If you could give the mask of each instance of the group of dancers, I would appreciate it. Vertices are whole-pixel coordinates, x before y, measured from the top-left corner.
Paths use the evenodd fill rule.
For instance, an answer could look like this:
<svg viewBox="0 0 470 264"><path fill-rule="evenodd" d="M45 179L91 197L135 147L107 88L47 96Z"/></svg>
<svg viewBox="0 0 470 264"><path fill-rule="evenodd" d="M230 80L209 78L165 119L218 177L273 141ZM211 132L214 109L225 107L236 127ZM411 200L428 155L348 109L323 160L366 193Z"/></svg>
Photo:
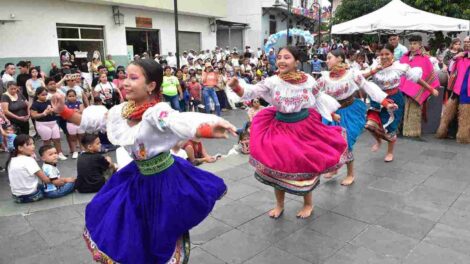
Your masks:
<svg viewBox="0 0 470 264"><path fill-rule="evenodd" d="M169 150L180 141L195 138L225 138L230 133L235 133L235 126L215 115L190 112L182 113L172 110L168 104L159 102L159 89L164 75L160 65L152 60L144 59L132 62L127 68L128 76L124 83L127 101L106 111L98 111L91 105L80 114L67 108L62 95L55 95L52 100L54 110L67 120L78 125L87 132L106 131L110 141L125 148L134 161L117 171L86 207L84 238L96 262L108 263L188 263L190 246L189 241L189 230L204 220L212 210L216 201L228 191L222 179L210 173L195 167L185 160L170 154ZM425 90L419 93L436 94L435 88L420 68L393 60L393 46L386 45L380 52L380 64L365 73L348 68L344 52L340 50L331 51L327 58L328 71L323 72L318 80L298 70L300 53L295 47L280 48L277 58L278 73L254 85L248 84L234 77L228 83L232 90L244 100L261 97L271 105L258 113L253 119L250 140L250 163L255 169L255 178L262 183L275 187L276 207L267 213L273 218L278 218L283 214L285 193L304 196L304 204L297 214L298 218L308 218L313 212L312 192L319 183L321 175L328 178L333 176L342 165L347 165L347 176L340 184L347 186L354 182L353 161L354 144L365 126L377 140L374 150L378 149L383 139L389 144L385 162L393 161L393 150L398 126L406 110L406 101L400 86L403 78ZM371 98L371 110L356 96L361 89ZM410 56L419 56L412 49Z"/></svg>

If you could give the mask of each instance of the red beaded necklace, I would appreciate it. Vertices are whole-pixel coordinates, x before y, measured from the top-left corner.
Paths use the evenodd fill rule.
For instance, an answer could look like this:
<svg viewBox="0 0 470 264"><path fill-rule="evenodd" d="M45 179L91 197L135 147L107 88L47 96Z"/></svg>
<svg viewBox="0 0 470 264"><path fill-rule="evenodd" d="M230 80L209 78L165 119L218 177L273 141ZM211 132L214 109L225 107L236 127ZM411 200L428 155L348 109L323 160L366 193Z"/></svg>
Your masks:
<svg viewBox="0 0 470 264"><path fill-rule="evenodd" d="M137 107L136 107L134 102L128 102L126 106L123 108L122 115L125 118L129 120L136 121L141 121L144 113L147 109L153 106L159 102L157 100L153 100L151 101L146 103Z"/></svg>

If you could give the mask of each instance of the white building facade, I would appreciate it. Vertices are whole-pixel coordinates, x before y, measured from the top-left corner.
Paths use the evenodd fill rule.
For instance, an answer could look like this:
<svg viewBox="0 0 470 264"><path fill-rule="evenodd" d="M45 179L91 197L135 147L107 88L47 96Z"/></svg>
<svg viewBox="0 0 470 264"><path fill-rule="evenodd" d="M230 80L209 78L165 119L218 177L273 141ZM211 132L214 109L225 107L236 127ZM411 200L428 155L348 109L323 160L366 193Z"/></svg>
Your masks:
<svg viewBox="0 0 470 264"><path fill-rule="evenodd" d="M287 17L287 8L286 1L280 0L260 0L256 1L246 0L227 0L227 16L225 20L248 24L242 35L244 47L247 45L254 49L262 47L271 34L287 29L289 19L291 28L295 27L307 30L312 30L315 24L314 19L299 15L291 14ZM310 9L314 4L315 0L292 0L292 8L299 8ZM278 46L282 46L286 44L286 39L280 39ZM231 43L239 43L239 40L235 40Z"/></svg>
<svg viewBox="0 0 470 264"><path fill-rule="evenodd" d="M7 62L16 63L21 60L30 60L35 66L41 66L43 70L48 71L51 62L59 63L60 52L66 50L72 55L77 54L86 55L89 61L95 50L100 51L102 60L106 54L112 54L118 65L127 65L132 54L136 53L140 54L145 51L153 55L157 53L162 54L176 51L175 30L172 0L153 1L141 0L128 1L120 0L97 0L93 1L81 0L23 0L19 1L3 1L0 10L0 69ZM225 1L213 0L194 1L188 0L179 0L179 31L181 52L185 49L192 48L196 50L211 49L216 45L216 30L210 25L215 18L225 17L227 8Z"/></svg>

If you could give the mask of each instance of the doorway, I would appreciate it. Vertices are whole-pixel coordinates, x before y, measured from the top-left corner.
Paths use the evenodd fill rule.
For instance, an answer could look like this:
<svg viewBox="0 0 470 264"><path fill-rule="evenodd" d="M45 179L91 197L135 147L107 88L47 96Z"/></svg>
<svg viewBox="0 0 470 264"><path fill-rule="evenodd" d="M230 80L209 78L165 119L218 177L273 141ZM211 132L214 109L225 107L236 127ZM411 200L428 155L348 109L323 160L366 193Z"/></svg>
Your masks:
<svg viewBox="0 0 470 264"><path fill-rule="evenodd" d="M150 29L130 28L126 28L126 41L128 46L132 46L133 54L141 55L146 51L149 55L152 59L155 54L160 54L160 45L159 30Z"/></svg>

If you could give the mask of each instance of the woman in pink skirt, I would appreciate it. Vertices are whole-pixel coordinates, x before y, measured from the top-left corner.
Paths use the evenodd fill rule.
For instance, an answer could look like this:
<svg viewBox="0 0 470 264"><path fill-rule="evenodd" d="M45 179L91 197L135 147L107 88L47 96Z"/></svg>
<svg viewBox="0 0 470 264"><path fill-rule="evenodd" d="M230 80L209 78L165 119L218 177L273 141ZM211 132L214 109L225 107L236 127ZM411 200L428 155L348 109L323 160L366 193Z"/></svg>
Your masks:
<svg viewBox="0 0 470 264"><path fill-rule="evenodd" d="M273 106L262 110L254 117L251 129L250 144L250 164L256 168L255 175L256 179L275 188L276 207L269 212L270 217L277 218L283 213L285 192L297 195L304 196L304 206L296 216L300 218L307 218L312 214L313 208L312 191L319 183L319 175L338 169L346 161L347 149L346 134L340 126L327 126L322 123L322 116L328 120L339 120L339 116L333 113L341 106L335 99L315 89L316 83L313 77L297 70L299 62L299 51L292 47L284 47L278 52L276 64L280 72L254 85L239 82L237 78L232 78L227 85L244 100L248 100L261 97Z"/></svg>

